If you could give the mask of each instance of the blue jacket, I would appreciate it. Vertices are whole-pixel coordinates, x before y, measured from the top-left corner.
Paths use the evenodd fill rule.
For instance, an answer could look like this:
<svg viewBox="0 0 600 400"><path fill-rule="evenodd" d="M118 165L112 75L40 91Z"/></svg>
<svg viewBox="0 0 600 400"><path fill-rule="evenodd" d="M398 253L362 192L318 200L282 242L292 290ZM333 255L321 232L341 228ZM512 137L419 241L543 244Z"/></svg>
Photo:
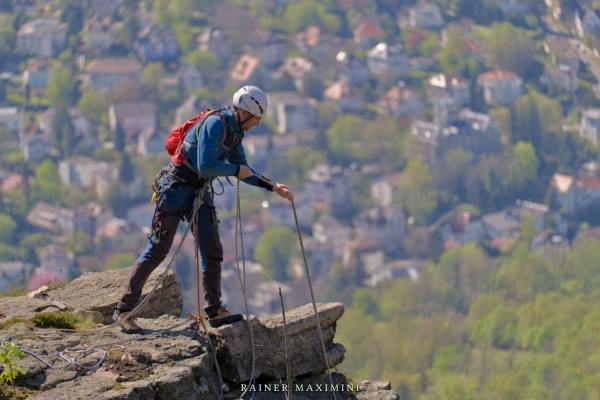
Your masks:
<svg viewBox="0 0 600 400"><path fill-rule="evenodd" d="M184 142L185 148L189 157L189 161L193 167L197 169L211 180L218 176L236 176L239 171L239 165L248 165L244 149L242 145L243 132L238 125L231 108L227 106L224 110L223 114L226 118L229 129L228 135L237 135L238 139L238 143L232 150L230 154L227 158L228 163L221 160L227 150L220 147L225 135L225 125L219 116L213 115L207 117L202 125L196 124L188 133ZM263 181L259 180L256 176L254 176L243 179L244 182L254 186L266 187Z"/></svg>

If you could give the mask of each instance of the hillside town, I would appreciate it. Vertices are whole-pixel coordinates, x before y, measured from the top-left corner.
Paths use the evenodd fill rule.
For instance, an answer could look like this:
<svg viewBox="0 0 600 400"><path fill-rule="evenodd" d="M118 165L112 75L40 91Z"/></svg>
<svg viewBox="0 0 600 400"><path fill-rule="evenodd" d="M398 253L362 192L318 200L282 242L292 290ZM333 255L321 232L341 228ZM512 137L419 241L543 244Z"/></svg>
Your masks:
<svg viewBox="0 0 600 400"><path fill-rule="evenodd" d="M261 125L242 141L251 165L267 176L292 187L309 265L322 299L350 302L357 287L374 287L385 280L416 279L422 269L445 251L472 242L479 243L490 256L498 256L526 231L531 249L546 254L568 247L581 236L599 239L600 185L597 144L600 125L600 40L600 3L591 2L485 0L470 8L472 2L418 1L333 0L322 3L309 0L240 2L103 0L0 0L0 291L24 285L34 289L48 282L71 279L83 273L130 266L146 246L155 204L150 202L152 179L169 160L163 144L170 131L204 109L230 106L232 93L243 85L256 85L267 91L270 105ZM242 227L247 287L252 312L263 316L279 309L279 286L291 306L305 304L309 293L297 282L303 282L303 267L297 241L295 218L290 203L246 186L241 188ZM224 253L223 282L224 301L234 308L243 308L237 276L235 226L236 188L223 180L215 186ZM174 267L192 305L194 272L194 244L189 239Z"/></svg>

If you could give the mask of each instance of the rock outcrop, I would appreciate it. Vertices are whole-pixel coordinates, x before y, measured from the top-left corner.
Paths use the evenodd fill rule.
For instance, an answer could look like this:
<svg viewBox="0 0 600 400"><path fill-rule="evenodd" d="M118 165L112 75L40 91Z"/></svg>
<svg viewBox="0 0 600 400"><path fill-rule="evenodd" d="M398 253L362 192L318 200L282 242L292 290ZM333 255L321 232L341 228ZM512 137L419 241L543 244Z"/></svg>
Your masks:
<svg viewBox="0 0 600 400"><path fill-rule="evenodd" d="M102 273L86 273L68 284L57 289L45 291L40 298L30 298L26 296L1 298L2 312L8 318L14 317L31 318L38 312L47 312L57 311L61 309L52 301L57 301L65 305L70 310L96 311L101 313L105 324L112 322L111 318L113 310L121 296L123 282L128 275L131 268L110 270ZM180 316L182 312L183 301L181 295L181 287L173 272L169 271L148 302L139 312L139 316L143 318L156 318L162 315ZM150 276L142 292L142 299L146 296L159 279L164 269L158 267Z"/></svg>
<svg viewBox="0 0 600 400"><path fill-rule="evenodd" d="M327 370L318 333L312 303L286 313L286 319L288 342L288 356L292 365L291 372L293 378L319 371ZM287 374L284 329L282 313L262 318L251 318L254 341L255 366L256 376L277 380L286 378ZM239 383L252 379L252 351L247 323L236 323L211 332L211 336L218 342L217 353L220 366L226 376L233 381ZM317 308L329 364L332 369L343 361L345 349L342 345L333 343L336 321L343 315L344 309L342 303L331 303L329 304L319 304Z"/></svg>
<svg viewBox="0 0 600 400"><path fill-rule="evenodd" d="M19 347L36 353L53 365L66 364L58 353L67 348L83 344L88 346L128 339L137 339L107 347L107 357L99 367L89 370L73 366L61 369L52 369L30 355L17 364L28 372L16 380L19 396L40 399L217 399L221 398L221 388L210 347L201 324L193 323L156 335L151 333L182 323L180 286L170 272L141 312L139 322L145 329L144 336L123 334L117 326L85 338L76 336L20 337L15 340ZM250 381L252 374L252 350L246 320L216 329L207 327L224 383L224 398L237 399L247 389L254 392L254 399L285 399L288 372L282 314L262 318L250 317L253 332L255 379ZM327 372L311 304L286 312L288 351L291 367L293 398L298 400L334 398L342 400L352 398L393 400L398 398L387 382L351 382L342 374L332 371L333 388ZM76 310L108 323L128 270L114 270L103 273L86 274L61 288L47 291L40 298L10 297L0 299L2 314L6 315L0 323L15 321L0 332L0 339L10 335L32 333L30 320L42 311ZM341 344L334 343L336 323L345 311L341 303L318 304L319 317L329 365L333 368L343 361L345 350ZM102 352L79 355L77 362L92 366L99 361ZM156 271L143 289L146 295L157 280L161 271ZM251 398L248 392L244 398Z"/></svg>

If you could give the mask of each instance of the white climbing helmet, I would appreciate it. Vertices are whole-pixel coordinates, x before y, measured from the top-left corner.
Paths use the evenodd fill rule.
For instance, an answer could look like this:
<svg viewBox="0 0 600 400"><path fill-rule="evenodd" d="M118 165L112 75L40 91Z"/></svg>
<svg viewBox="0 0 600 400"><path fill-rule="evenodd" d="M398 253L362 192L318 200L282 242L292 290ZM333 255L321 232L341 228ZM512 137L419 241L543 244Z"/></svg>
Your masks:
<svg viewBox="0 0 600 400"><path fill-rule="evenodd" d="M233 102L234 106L247 111L253 115L262 118L266 113L268 105L268 100L266 94L259 88L255 86L244 86L235 93L233 97Z"/></svg>

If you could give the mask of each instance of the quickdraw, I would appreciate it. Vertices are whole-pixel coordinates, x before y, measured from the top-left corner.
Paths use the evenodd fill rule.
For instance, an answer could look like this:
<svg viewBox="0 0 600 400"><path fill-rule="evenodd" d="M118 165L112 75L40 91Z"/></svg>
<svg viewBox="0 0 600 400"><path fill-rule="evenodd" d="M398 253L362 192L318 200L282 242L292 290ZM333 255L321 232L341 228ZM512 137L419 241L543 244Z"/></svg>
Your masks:
<svg viewBox="0 0 600 400"><path fill-rule="evenodd" d="M148 234L148 238L152 240L157 245L160 241L160 237L167 234L168 232L162 230L162 223L164 219L164 210L158 209L155 213L152 225Z"/></svg>

